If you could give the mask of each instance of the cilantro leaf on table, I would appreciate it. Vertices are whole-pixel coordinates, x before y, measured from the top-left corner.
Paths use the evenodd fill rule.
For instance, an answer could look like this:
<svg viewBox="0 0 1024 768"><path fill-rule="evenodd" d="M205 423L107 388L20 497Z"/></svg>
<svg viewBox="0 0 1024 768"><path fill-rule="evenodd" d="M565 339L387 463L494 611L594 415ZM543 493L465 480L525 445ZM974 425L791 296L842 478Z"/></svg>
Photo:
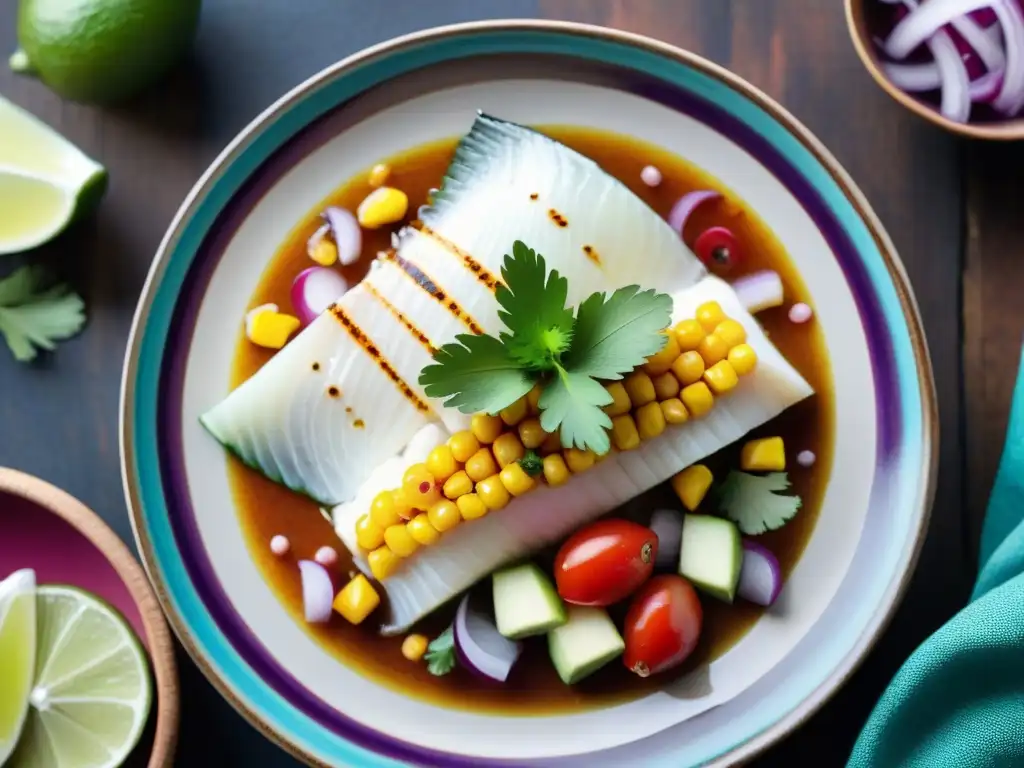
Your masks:
<svg viewBox="0 0 1024 768"><path fill-rule="evenodd" d="M544 258L520 241L513 243L512 256L506 255L501 271L503 283L497 287L495 296L501 308L498 313L499 318L508 329L509 333L502 333L501 338L513 359L529 368L540 371L552 369L554 361L569 348L573 335L573 311L565 306L568 294L568 281L555 270L548 272Z"/></svg>
<svg viewBox="0 0 1024 768"><path fill-rule="evenodd" d="M41 267L29 265L22 267L0 281L0 330L16 360L23 362L33 361L40 349L51 351L56 348L56 342L69 338L79 332L85 323L84 301L64 284L47 287L46 273Z"/></svg>
<svg viewBox="0 0 1024 768"><path fill-rule="evenodd" d="M572 345L565 359L565 367L582 374L607 380L617 380L644 362L647 357L659 351L665 342L661 333L670 323L673 303L671 297L652 290L640 291L637 285L617 289L607 300L604 293L594 293L578 307Z"/></svg>
<svg viewBox="0 0 1024 768"><path fill-rule="evenodd" d="M454 641L454 628L450 626L436 638L428 644L424 659L427 663L427 668L429 673L436 676L442 676L451 672L456 665L456 655Z"/></svg>
<svg viewBox="0 0 1024 768"><path fill-rule="evenodd" d="M530 391L535 379L515 361L500 340L491 336L463 334L456 337L456 343L446 344L436 351L433 364L427 366L421 371L419 382L429 397L446 399L444 405L468 414L480 412L497 413Z"/></svg>
<svg viewBox="0 0 1024 768"><path fill-rule="evenodd" d="M610 418L601 408L614 400L604 386L586 373L560 368L557 375L544 389L539 402L541 427L548 432L560 432L563 446L591 450L600 455L608 452L610 445L608 430L613 425Z"/></svg>
<svg viewBox="0 0 1024 768"><path fill-rule="evenodd" d="M780 528L796 515L802 504L800 497L793 495L781 495L777 492L786 490L791 486L786 472L770 473L762 476L731 470L718 491L718 503L723 513L739 527L740 531L748 535L756 535Z"/></svg>

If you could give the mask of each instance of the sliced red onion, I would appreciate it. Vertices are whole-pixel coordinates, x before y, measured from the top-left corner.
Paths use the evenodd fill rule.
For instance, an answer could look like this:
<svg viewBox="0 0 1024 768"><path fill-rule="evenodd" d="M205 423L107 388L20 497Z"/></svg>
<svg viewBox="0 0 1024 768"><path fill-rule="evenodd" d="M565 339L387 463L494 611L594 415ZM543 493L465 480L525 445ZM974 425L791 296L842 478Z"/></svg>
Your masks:
<svg viewBox="0 0 1024 768"><path fill-rule="evenodd" d="M970 96L972 101L985 103L989 103L996 99L1002 89L1004 78L1004 70L999 70L987 73L972 81L969 87Z"/></svg>
<svg viewBox="0 0 1024 768"><path fill-rule="evenodd" d="M683 194L672 208L667 219L669 225L682 237L686 222L695 209L704 202L722 197L719 192L711 190L699 190Z"/></svg>
<svg viewBox="0 0 1024 768"><path fill-rule="evenodd" d="M655 560L655 569L660 570L670 570L674 572L678 566L682 537L683 517L678 511L670 509L658 509L653 514L650 521L649 528L656 534L658 541Z"/></svg>
<svg viewBox="0 0 1024 768"><path fill-rule="evenodd" d="M331 268L317 266L301 271L294 281L291 290L291 302L303 326L308 325L329 306L340 298L347 290L348 284L338 272Z"/></svg>
<svg viewBox="0 0 1024 768"><path fill-rule="evenodd" d="M975 20L968 16L960 16L949 22L958 35L953 38L961 54L974 54L988 72L1001 69L1005 66L1006 59L998 31L982 29ZM974 79L984 73L971 73Z"/></svg>
<svg viewBox="0 0 1024 768"><path fill-rule="evenodd" d="M989 5L995 13L1003 29L1006 54L1006 63L1004 79L1000 92L991 104L994 108L1007 115L1016 115L1024 106L1024 14L1017 0L996 0Z"/></svg>
<svg viewBox="0 0 1024 768"><path fill-rule="evenodd" d="M311 560L299 560L298 565L300 570L305 620L309 623L324 623L330 620L334 595L334 588L329 572L321 565Z"/></svg>
<svg viewBox="0 0 1024 768"><path fill-rule="evenodd" d="M780 275L772 270L762 270L737 279L732 283L732 287L744 307L752 314L774 307L781 306L784 302L784 288Z"/></svg>
<svg viewBox="0 0 1024 768"><path fill-rule="evenodd" d="M883 71L888 79L897 87L907 92L920 92L938 90L941 86L941 77L938 66L933 62L918 64L910 64L886 62L882 64Z"/></svg>
<svg viewBox="0 0 1024 768"><path fill-rule="evenodd" d="M741 598L762 606L770 606L775 602L783 586L783 579L781 567L775 555L763 545L749 539L743 539L744 553L737 592Z"/></svg>
<svg viewBox="0 0 1024 768"><path fill-rule="evenodd" d="M471 593L467 593L463 598L458 609L454 624L454 640L456 652L460 664L481 677L497 682L504 682L522 651L522 644L508 639L500 634L491 618L473 605L478 598L473 598Z"/></svg>
<svg viewBox="0 0 1024 768"><path fill-rule="evenodd" d="M348 210L334 206L329 206L322 214L330 228L338 253L339 262L343 265L350 265L359 259L362 248L362 231L355 216Z"/></svg>
<svg viewBox="0 0 1024 768"><path fill-rule="evenodd" d="M903 59L920 45L934 38L941 28L952 21L973 11L993 6L995 0L929 0L918 7L918 3L904 0L904 4L912 11L894 27L884 46L887 54L895 59Z"/></svg>

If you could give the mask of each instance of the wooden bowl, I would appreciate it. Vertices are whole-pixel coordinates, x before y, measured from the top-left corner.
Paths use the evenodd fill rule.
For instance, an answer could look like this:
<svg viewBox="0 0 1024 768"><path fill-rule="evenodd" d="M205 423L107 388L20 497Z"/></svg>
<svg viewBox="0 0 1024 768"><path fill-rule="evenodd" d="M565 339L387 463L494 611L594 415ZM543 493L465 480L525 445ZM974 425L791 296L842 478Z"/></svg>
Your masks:
<svg viewBox="0 0 1024 768"><path fill-rule="evenodd" d="M150 721L136 752L149 746L149 768L170 768L173 762L179 723L179 703L177 670L171 634L145 573L125 544L97 515L76 499L49 483L12 469L0 468L0 575L28 567L35 569L40 582L74 585L98 595L117 609L136 632L149 655L155 680L154 696L155 702Z"/></svg>
<svg viewBox="0 0 1024 768"><path fill-rule="evenodd" d="M846 17L848 28L854 47L864 66L879 86L904 107L942 128L956 134L971 138L1007 141L1024 139L1024 118L1013 118L998 122L958 123L945 117L937 110L921 102L892 84L882 71L881 62L867 28L865 6L869 3L881 0L845 0Z"/></svg>

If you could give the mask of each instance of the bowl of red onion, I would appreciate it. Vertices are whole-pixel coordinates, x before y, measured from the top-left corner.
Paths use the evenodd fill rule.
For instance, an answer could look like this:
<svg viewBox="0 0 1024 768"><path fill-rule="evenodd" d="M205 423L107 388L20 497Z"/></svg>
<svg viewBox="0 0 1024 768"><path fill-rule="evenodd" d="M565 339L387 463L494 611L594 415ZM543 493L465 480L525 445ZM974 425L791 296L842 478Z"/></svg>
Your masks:
<svg viewBox="0 0 1024 768"><path fill-rule="evenodd" d="M864 65L881 87L902 105L947 130L969 137L1000 140L1024 139L1024 0L846 0L847 19L854 45Z"/></svg>

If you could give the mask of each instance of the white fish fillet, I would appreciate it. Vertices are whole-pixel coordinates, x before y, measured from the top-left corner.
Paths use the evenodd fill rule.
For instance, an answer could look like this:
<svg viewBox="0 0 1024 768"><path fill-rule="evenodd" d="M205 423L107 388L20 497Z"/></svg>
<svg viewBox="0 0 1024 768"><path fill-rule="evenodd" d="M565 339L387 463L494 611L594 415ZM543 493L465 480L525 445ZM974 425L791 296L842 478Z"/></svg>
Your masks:
<svg viewBox="0 0 1024 768"><path fill-rule="evenodd" d="M443 536L438 543L415 552L383 585L389 597L391 613L385 633L399 633L506 562L514 561L561 539L585 523L613 509L741 437L813 393L810 386L769 341L753 317L744 310L734 291L719 278L707 277L696 286L674 293L674 322L694 315L701 302L717 300L729 316L742 322L759 359L755 370L742 378L736 389L720 399L705 417L672 428L633 451L612 454L597 468L558 488L541 487L481 519L461 525ZM401 467L394 467L391 474L383 473L358 501L333 511L337 533L355 556L361 568L367 569L355 539L355 521L368 510L369 499L401 474Z"/></svg>
<svg viewBox="0 0 1024 768"><path fill-rule="evenodd" d="M620 182L602 171L593 161L532 130L481 115L461 143L433 205L420 211L424 229L406 228L396 240L396 253L379 258L366 279L339 299L336 311L324 313L253 376L200 419L212 435L245 462L270 478L329 506L352 500L373 469L402 450L414 433L430 421L441 421L449 432L465 427L467 416L433 401L429 414L417 408L416 401L427 402L417 377L430 358L430 349L468 332L497 333L501 328L492 289L505 256L518 238L545 257L548 267L569 276L569 302L574 305L595 291L611 291L628 284L668 291L695 284L706 271L671 228ZM397 383L340 322L347 317L400 379ZM330 397L332 385L341 394Z"/></svg>

